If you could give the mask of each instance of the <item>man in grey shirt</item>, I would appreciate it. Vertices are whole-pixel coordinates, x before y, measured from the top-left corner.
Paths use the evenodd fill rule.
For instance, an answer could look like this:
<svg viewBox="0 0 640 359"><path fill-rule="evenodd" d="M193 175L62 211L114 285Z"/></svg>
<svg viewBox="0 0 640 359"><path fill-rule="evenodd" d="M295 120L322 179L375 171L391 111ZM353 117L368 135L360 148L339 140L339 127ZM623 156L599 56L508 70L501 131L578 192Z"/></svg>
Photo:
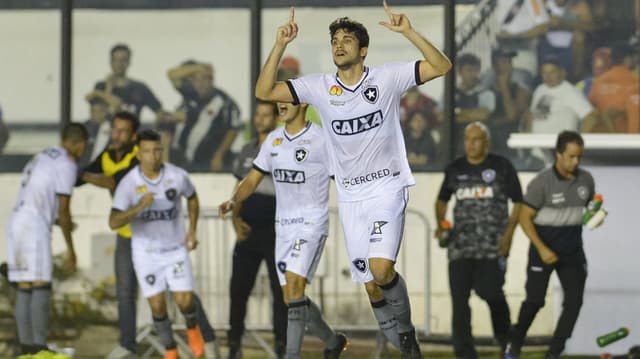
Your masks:
<svg viewBox="0 0 640 359"><path fill-rule="evenodd" d="M529 183L520 214L520 225L531 242L527 272L526 297L521 306L517 323L512 327L509 344L505 358L514 359L519 358L522 345L527 332L537 313L544 305L550 275L555 270L562 286L564 296L562 312L556 326L550 346L545 359L559 359L566 341L571 335L582 305L587 272L586 259L582 243L582 215L585 207L595 193L594 180L590 173L579 167L584 148L584 141L579 133L571 131L563 131L558 136L555 150L556 160L553 166L542 171Z"/></svg>

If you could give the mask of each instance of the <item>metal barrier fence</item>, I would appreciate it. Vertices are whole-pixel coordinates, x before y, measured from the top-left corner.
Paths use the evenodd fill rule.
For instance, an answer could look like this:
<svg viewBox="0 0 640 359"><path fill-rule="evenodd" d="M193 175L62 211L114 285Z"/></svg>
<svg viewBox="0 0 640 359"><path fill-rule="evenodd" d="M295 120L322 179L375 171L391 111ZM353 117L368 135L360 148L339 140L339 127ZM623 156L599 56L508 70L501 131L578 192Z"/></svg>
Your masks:
<svg viewBox="0 0 640 359"><path fill-rule="evenodd" d="M326 320L336 328L343 330L365 330L378 331L378 326L374 319L366 293L363 286L351 280L350 267L337 210L333 207L330 211L330 224L329 237L326 243L324 253L313 281L307 288L307 295L315 300L323 310ZM223 220L218 217L216 209L203 209L198 230L200 244L192 258L197 292L201 298L210 320L216 329L228 328L229 298L229 286L231 275L233 249L235 242L235 233L230 219ZM430 334L431 301L431 276L429 258L431 247L431 226L426 217L417 211L408 208L406 212L404 237L396 268L403 276L407 283L412 304L413 317L417 330L426 335ZM271 295L266 269L262 265L248 304L246 327L251 330L269 330L271 326Z"/></svg>

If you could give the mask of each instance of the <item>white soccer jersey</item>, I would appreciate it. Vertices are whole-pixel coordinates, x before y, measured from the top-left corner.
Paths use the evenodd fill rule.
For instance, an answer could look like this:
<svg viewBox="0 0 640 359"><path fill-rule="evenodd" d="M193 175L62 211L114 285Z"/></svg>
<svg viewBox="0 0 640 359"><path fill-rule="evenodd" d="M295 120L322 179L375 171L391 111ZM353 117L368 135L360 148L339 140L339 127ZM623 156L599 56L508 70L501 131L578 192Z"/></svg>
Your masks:
<svg viewBox="0 0 640 359"><path fill-rule="evenodd" d="M131 221L132 247L149 251L168 251L178 248L184 244L186 234L182 206L181 197L190 198L195 195L195 190L185 170L166 162L162 167L160 175L157 179L151 180L144 176L139 165L133 168L122 180L117 187L112 208L118 211L125 211L136 205L144 194L150 192L155 194L153 204L146 209Z"/></svg>
<svg viewBox="0 0 640 359"><path fill-rule="evenodd" d="M327 146L331 161L330 166L334 171L340 201L357 201L374 197L380 194L396 192L404 187L415 184L406 156L404 140L399 120L401 96L410 88L419 83L418 70L419 62L387 64L379 67L366 67L361 80L355 86L346 86L338 79L337 74L321 74L305 76L287 81L295 103L307 103L313 105L320 115L325 133L328 137Z"/></svg>
<svg viewBox="0 0 640 359"><path fill-rule="evenodd" d="M331 172L327 168L327 157L324 136L321 129L316 125L309 122L306 127L297 134L291 135L287 133L284 126L278 128L271 132L263 143L259 153L254 162L254 167L264 173L270 173L275 185L276 195L276 229L286 225L306 223L320 225L328 224L328 198L329 184Z"/></svg>
<svg viewBox="0 0 640 359"><path fill-rule="evenodd" d="M57 195L71 196L77 177L77 166L65 149L59 146L52 146L37 154L25 167L22 176L22 184L14 210L14 215L28 214L32 220L50 229L57 219L58 203Z"/></svg>

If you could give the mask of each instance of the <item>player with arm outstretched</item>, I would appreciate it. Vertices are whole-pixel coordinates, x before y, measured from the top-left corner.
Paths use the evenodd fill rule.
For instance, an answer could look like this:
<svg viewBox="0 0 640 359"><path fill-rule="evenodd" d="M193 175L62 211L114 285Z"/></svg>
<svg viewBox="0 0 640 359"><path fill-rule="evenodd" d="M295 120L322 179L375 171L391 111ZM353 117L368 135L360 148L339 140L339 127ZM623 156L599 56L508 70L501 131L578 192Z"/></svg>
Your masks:
<svg viewBox="0 0 640 359"><path fill-rule="evenodd" d="M401 350L404 358L421 358L410 314L410 305L405 282L394 268L403 232L404 214L408 197L408 187L415 183L406 158L405 146L399 119L401 95L410 88L445 74L451 69L451 61L413 28L406 15L392 13L385 1L384 9L390 20L379 24L406 37L422 54L425 59L412 62L387 64L377 67L364 66L364 60L368 53L369 37L366 29L363 25L348 18L339 18L330 25L331 51L338 73L309 75L284 82L276 82L277 66L288 44L296 38L298 31L292 7L288 23L278 28L275 44L258 78L255 95L261 100L311 104L318 112L322 120L330 165L338 187L340 217L343 225L353 280L365 283L376 318L388 339Z"/></svg>

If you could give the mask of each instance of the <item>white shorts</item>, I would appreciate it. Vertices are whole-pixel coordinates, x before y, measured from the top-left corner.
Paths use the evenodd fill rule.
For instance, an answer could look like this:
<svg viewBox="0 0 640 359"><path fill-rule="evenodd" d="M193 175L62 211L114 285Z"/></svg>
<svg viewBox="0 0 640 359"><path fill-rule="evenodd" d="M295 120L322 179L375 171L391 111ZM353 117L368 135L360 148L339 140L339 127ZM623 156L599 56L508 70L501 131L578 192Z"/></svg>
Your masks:
<svg viewBox="0 0 640 359"><path fill-rule="evenodd" d="M191 263L187 250L184 245L180 245L175 248L164 251L148 251L144 249L132 247L132 252L133 262L135 271L143 296L147 298L163 292L168 289L172 292L184 292L193 291L193 280Z"/></svg>
<svg viewBox="0 0 640 359"><path fill-rule="evenodd" d="M14 214L11 218L7 227L7 253L8 277L11 282L26 282L39 281L52 282L53 264L51 241L51 228L44 224L34 221L33 217L23 212Z"/></svg>
<svg viewBox="0 0 640 359"><path fill-rule="evenodd" d="M275 249L275 259L280 286L284 286L286 282L285 272L288 271L306 278L307 283L311 283L321 257L327 236L327 226L311 226L303 224L286 226L284 230L277 229Z"/></svg>
<svg viewBox="0 0 640 359"><path fill-rule="evenodd" d="M404 188L394 193L386 194L362 201L344 202L339 202L339 213L344 233L347 250L351 263L352 281L365 283L371 281L373 277L369 269L368 258L382 258L395 261L402 241L404 227L405 211L408 200L408 189Z"/></svg>

